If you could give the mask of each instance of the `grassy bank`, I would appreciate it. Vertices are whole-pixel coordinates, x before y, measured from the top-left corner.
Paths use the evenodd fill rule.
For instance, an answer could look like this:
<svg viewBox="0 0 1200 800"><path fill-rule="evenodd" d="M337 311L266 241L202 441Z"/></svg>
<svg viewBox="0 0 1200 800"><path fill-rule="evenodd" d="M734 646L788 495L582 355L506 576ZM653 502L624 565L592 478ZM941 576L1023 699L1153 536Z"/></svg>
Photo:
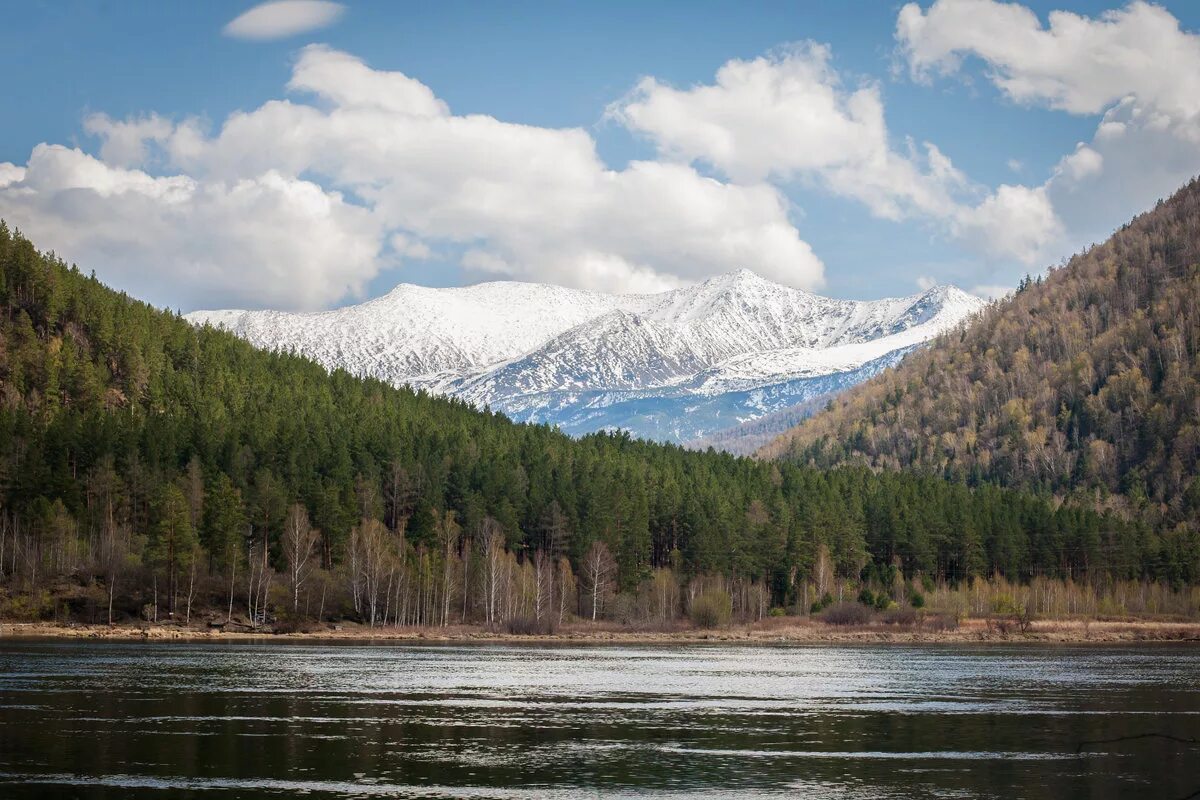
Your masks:
<svg viewBox="0 0 1200 800"><path fill-rule="evenodd" d="M316 626L285 632L256 631L244 626L203 627L174 624L147 624L89 625L73 623L29 622L0 623L0 639L31 637L156 640L219 641L286 641L507 642L636 643L710 643L715 642L768 643L967 643L980 642L1035 643L1200 642L1200 623L1152 620L1089 618L1033 621L1024 630L995 619L967 619L952 629L936 629L922 624L890 625L877 622L859 625L836 625L814 620L776 619L715 629L689 627L639 628L603 623L576 623L563 626L552 633L521 635L504 630L471 625L455 625L444 627L368 627L350 623Z"/></svg>

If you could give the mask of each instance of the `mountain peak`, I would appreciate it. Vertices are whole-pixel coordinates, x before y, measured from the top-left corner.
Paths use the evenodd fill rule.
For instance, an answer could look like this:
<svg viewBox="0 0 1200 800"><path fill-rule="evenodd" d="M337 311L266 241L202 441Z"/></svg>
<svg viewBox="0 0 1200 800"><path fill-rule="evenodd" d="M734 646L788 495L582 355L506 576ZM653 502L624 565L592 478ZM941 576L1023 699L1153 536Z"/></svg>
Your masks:
<svg viewBox="0 0 1200 800"><path fill-rule="evenodd" d="M630 408L687 409L693 401L722 404L732 424L800 402L812 391L825 392L856 381L975 310L968 303L945 299L953 290L937 286L926 295L858 302L823 297L771 281L749 269L737 269L690 286L656 294L618 295L535 283L496 281L464 287L438 288L401 284L382 299L310 316L277 312L195 313L189 319L222 325L265 348L300 351L326 365L455 396L506 413L518 420L555 422L578 433L615 425L653 436L661 433L640 427L641 411L624 416ZM726 421L715 416L704 421L681 411L668 425L669 435L683 441Z"/></svg>
<svg viewBox="0 0 1200 800"><path fill-rule="evenodd" d="M780 285L747 268L740 268L713 277L706 280L701 285L706 286L736 288L755 287L779 287Z"/></svg>

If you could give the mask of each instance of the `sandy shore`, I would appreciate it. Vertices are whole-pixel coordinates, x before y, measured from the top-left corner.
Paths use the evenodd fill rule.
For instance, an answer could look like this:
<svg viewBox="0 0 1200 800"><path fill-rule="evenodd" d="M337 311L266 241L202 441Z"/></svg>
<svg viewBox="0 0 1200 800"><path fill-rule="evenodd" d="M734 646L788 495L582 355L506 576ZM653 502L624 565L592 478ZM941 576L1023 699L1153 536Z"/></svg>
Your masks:
<svg viewBox="0 0 1200 800"><path fill-rule="evenodd" d="M824 643L958 643L991 642L1016 643L1102 643L1168 641L1200 643L1200 623L1135 620L1051 620L1034 622L1028 632L1005 631L983 619L965 620L956 631L939 631L878 625L854 627L831 626L819 622L775 619L749 625L737 625L713 631L688 628L672 630L642 630L611 625L573 624L552 635L520 635L488 630L475 626L369 628L349 623L306 632L273 633L237 628L227 630L170 624L144 625L97 625L38 623L0 623L0 639L42 637L92 639L175 640L192 641L314 641L509 642L531 642L597 644L666 643L710 643L714 642L819 644Z"/></svg>

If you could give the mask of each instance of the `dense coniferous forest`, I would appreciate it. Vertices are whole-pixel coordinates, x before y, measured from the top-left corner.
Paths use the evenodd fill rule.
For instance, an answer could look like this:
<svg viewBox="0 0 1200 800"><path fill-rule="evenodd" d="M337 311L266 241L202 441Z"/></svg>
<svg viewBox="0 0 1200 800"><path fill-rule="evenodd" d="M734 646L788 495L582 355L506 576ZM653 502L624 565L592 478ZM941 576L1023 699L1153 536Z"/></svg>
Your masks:
<svg viewBox="0 0 1200 800"><path fill-rule="evenodd" d="M764 449L763 455L822 468L851 463L889 469L915 469L973 485L989 482L1058 496L1146 521L1160 529L1163 539L1196 550L1200 516L1200 183L1194 180L1168 200L1132 221L1110 238L1036 280L1026 279L1014 294L988 308L974 324L944 336L897 367L831 401L828 408Z"/></svg>
<svg viewBox="0 0 1200 800"><path fill-rule="evenodd" d="M272 615L347 616L371 623L501 622L518 618L674 617L707 595L725 597L733 613L760 614L774 606L807 607L811 599L863 579L887 584L897 575L955 583L977 576L1194 581L1200 576L1194 528L1171 528L1030 492L857 467L829 471L797 463L772 463L600 434L574 439L546 426L516 425L500 415L321 367L296 355L258 351L227 332L199 327L108 288L0 224L0 616L191 617L195 608L258 621ZM1171 502L1181 490L1157 487L1158 469L1145 475L1146 497ZM1152 398L1163 381L1182 380L1164 353L1163 368L1147 377ZM1082 388L1077 407L1089 426L1100 424ZM1089 441L1094 428L1068 422L1066 435ZM1160 336L1127 343L1132 359ZM1196 319L1142 320L1146 330ZM1195 339L1173 340L1194 359ZM1035 489L1054 488L1053 481L1024 482ZM1131 456L1120 449L1111 455L1120 466ZM1195 271L1177 277L1195 288ZM1179 475L1194 469L1194 449ZM993 311L982 329L1001 325Z"/></svg>

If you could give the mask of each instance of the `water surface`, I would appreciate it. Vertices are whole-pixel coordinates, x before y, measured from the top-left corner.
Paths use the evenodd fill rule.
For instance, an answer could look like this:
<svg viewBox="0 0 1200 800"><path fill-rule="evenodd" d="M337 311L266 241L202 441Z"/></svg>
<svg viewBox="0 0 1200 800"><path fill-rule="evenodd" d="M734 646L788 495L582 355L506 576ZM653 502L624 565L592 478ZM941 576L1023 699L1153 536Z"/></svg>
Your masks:
<svg viewBox="0 0 1200 800"><path fill-rule="evenodd" d="M402 797L557 798L638 797L983 798L1185 797L1200 789L1200 744L1161 738L1200 739L1200 650L1190 646L1099 647L899 646L453 646L134 643L0 640L0 797ZM1097 742L1147 734L1159 737Z"/></svg>

